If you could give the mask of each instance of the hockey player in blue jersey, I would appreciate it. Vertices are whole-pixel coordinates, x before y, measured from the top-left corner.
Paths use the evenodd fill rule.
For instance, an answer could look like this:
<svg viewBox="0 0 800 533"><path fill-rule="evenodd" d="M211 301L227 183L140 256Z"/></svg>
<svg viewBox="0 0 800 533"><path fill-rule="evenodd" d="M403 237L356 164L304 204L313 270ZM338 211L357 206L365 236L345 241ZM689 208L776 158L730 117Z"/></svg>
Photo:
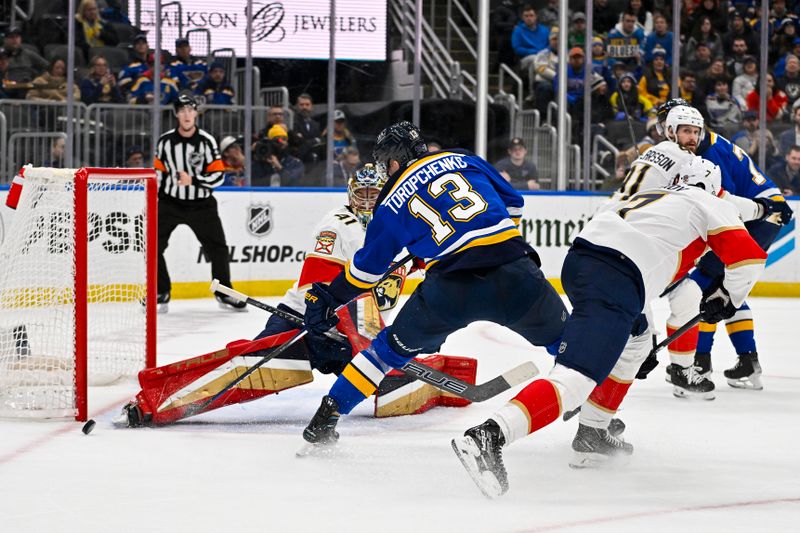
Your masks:
<svg viewBox="0 0 800 533"><path fill-rule="evenodd" d="M385 375L393 368L399 368L416 355L435 352L450 334L477 320L491 321L513 329L532 344L555 350L560 340L568 314L560 297L542 274L537 253L525 242L516 226L525 201L484 159L463 150L446 150L429 153L417 127L407 121L387 127L378 137L373 154L376 164L385 166L390 177L381 192L363 246L330 285L315 283L306 294L305 326L316 332L325 332L338 322L333 309L375 285L403 248L426 262L426 277L399 312L392 325L381 331L367 349L357 354L340 375L302 435L307 442L327 445L339 439L335 428L340 414L346 414L374 392Z"/></svg>
<svg viewBox="0 0 800 533"><path fill-rule="evenodd" d="M700 143L695 153L719 166L722 174L722 187L731 194L757 201L775 215L759 220L754 220L744 224L754 239L766 252L781 228L791 220L793 213L775 184L764 174L744 151L725 138L713 132L709 132ZM745 302L735 315L726 321L727 330L738 356L737 364L723 373L731 386L737 388L761 389L761 370L755 343L752 311ZM710 356L716 324L701 323L694 363L698 372L709 377L712 369ZM714 253L706 253L689 276L704 290L714 280L723 274L723 264ZM680 105L692 105L680 98L667 101L658 110L658 123L662 128L670 109Z"/></svg>

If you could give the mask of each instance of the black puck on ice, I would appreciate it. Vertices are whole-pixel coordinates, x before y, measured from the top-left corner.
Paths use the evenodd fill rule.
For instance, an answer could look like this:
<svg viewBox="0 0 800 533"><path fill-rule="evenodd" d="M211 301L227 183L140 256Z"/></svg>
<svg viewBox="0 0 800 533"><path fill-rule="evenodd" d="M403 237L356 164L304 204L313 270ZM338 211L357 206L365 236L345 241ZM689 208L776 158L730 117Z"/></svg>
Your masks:
<svg viewBox="0 0 800 533"><path fill-rule="evenodd" d="M85 435L89 435L92 431L94 428L96 424L94 420L93 419L89 419L82 427L82 431Z"/></svg>

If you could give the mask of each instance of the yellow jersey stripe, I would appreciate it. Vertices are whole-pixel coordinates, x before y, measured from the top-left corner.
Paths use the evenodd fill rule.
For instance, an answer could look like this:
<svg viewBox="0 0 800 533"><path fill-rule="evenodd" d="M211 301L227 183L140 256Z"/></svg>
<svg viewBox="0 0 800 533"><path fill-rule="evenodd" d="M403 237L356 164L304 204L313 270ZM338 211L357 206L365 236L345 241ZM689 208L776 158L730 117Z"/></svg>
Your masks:
<svg viewBox="0 0 800 533"><path fill-rule="evenodd" d="M364 282L354 277L351 273L349 268L345 268L345 276L347 281L354 286L361 289L369 289L376 285L376 283L370 283Z"/></svg>
<svg viewBox="0 0 800 533"><path fill-rule="evenodd" d="M518 236L522 237L520 233L516 228L511 228L502 232L484 237L477 238L465 244L465 245L448 255L456 254L473 247L490 245L500 243ZM425 269L426 271L441 260L434 260L426 262Z"/></svg>
<svg viewBox="0 0 800 533"><path fill-rule="evenodd" d="M365 398L371 396L375 391L377 387L368 380L352 365L348 364L342 374L355 388L365 396Z"/></svg>
<svg viewBox="0 0 800 533"><path fill-rule="evenodd" d="M712 324L703 322L700 322L699 327L699 331L705 333L714 333L716 330L716 324Z"/></svg>
<svg viewBox="0 0 800 533"><path fill-rule="evenodd" d="M753 320L744 320L733 323L725 325L729 335L735 333L743 331L751 331L754 329L754 325Z"/></svg>

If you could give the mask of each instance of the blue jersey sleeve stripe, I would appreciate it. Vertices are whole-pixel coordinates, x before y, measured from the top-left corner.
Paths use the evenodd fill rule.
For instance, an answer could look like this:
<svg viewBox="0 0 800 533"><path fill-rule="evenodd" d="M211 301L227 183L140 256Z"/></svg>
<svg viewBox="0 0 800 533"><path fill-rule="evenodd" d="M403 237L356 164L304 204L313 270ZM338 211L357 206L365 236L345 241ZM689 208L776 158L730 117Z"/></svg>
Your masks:
<svg viewBox="0 0 800 533"><path fill-rule="evenodd" d="M345 271L347 281L359 288L367 289L372 287L379 281L382 276L382 274L375 275L361 270L351 262L349 262Z"/></svg>
<svg viewBox="0 0 800 533"><path fill-rule="evenodd" d="M509 214L512 218L520 218L522 214L522 207L507 207L507 210Z"/></svg>

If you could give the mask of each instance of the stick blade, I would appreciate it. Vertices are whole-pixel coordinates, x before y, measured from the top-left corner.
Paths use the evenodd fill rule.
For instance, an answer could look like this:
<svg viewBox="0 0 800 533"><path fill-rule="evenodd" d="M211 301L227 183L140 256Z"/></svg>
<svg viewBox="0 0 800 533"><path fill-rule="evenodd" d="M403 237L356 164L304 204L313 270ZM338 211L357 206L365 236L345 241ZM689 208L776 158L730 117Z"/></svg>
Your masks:
<svg viewBox="0 0 800 533"><path fill-rule="evenodd" d="M509 387L512 387L529 380L533 378L539 374L539 368L531 361L526 361L526 362L514 368L509 370L501 375L504 380L508 383Z"/></svg>

